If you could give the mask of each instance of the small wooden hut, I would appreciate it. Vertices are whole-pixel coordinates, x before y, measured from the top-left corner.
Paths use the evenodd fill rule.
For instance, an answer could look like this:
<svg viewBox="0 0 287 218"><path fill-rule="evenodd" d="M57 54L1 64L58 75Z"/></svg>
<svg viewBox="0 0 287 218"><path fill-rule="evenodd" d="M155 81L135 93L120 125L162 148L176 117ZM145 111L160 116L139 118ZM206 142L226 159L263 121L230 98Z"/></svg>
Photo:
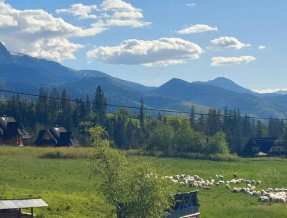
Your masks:
<svg viewBox="0 0 287 218"><path fill-rule="evenodd" d="M30 199L4 200L0 200L0 217L7 218L23 218L34 217L34 208L45 207L49 206L48 205L47 203L42 200L43 199L37 198L39 199ZM24 213L23 214L22 209L30 209L31 211L31 213Z"/></svg>
<svg viewBox="0 0 287 218"><path fill-rule="evenodd" d="M24 142L24 140L29 139L31 138L30 134L25 130L21 127L20 123L16 121L14 117L12 117L2 116L4 117L0 117L0 144L8 145L23 146Z"/></svg>
<svg viewBox="0 0 287 218"><path fill-rule="evenodd" d="M35 145L44 147L51 146L55 147L72 146L80 146L78 141L72 138L71 133L71 132L66 130L64 127L60 127L56 126L49 129L44 130L40 130L36 141L34 143Z"/></svg>

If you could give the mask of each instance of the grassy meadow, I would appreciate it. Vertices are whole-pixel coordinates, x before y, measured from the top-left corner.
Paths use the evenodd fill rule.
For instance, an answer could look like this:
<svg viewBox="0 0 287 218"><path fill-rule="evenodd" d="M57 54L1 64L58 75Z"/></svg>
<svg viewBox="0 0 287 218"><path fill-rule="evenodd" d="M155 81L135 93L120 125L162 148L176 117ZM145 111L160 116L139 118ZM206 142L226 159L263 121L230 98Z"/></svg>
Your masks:
<svg viewBox="0 0 287 218"><path fill-rule="evenodd" d="M103 196L97 192L97 185L100 178L91 175L92 156L94 152L92 148L62 148L0 147L0 199L27 198L33 198L40 197L49 204L48 208L35 209L36 214L43 217L116 217L114 208L105 202ZM145 161L151 163L158 171L162 175L168 175L185 174L194 175L196 174L205 179L214 178L217 173L225 176L224 180L229 180L233 178L233 173L236 173L238 178L253 179L257 179L262 180L262 184L255 187L259 189L268 187L279 188L283 187L287 188L287 160L278 158L241 159L236 162L226 162L169 158L145 157L132 155L128 157L129 163ZM258 202L258 197L255 197L240 193L234 194L224 186L213 186L211 190L199 189L199 200L201 217L277 217L287 217L287 204L281 203L264 203ZM192 190L188 187L182 188L178 187L178 192ZM234 187L245 186L241 184L231 186ZM276 176L272 176L273 172Z"/></svg>

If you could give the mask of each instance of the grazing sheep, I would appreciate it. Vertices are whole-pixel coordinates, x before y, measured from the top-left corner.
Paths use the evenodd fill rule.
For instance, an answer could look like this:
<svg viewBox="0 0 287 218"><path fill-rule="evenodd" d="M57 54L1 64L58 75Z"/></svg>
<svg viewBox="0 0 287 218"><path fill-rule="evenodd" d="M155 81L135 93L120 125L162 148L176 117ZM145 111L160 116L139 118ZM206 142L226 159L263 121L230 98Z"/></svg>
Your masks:
<svg viewBox="0 0 287 218"><path fill-rule="evenodd" d="M226 188L229 189L230 189L230 185L228 184L226 184Z"/></svg>
<svg viewBox="0 0 287 218"><path fill-rule="evenodd" d="M233 188L233 193L239 193L240 191L240 189L238 188Z"/></svg>
<svg viewBox="0 0 287 218"><path fill-rule="evenodd" d="M219 174L219 179L224 179L224 176L220 175Z"/></svg>
<svg viewBox="0 0 287 218"><path fill-rule="evenodd" d="M185 185L186 187L186 183L184 182L180 182L180 186L184 187Z"/></svg>
<svg viewBox="0 0 287 218"><path fill-rule="evenodd" d="M246 194L247 190L246 188L242 188L241 190L244 194L245 192Z"/></svg>
<svg viewBox="0 0 287 218"><path fill-rule="evenodd" d="M256 196L261 196L261 192L259 191L255 192L257 191L253 192L253 195Z"/></svg>
<svg viewBox="0 0 287 218"><path fill-rule="evenodd" d="M178 182L178 180L172 179L171 181L175 184L179 183Z"/></svg>
<svg viewBox="0 0 287 218"><path fill-rule="evenodd" d="M260 196L259 201L264 202L269 202L269 198L266 196Z"/></svg>

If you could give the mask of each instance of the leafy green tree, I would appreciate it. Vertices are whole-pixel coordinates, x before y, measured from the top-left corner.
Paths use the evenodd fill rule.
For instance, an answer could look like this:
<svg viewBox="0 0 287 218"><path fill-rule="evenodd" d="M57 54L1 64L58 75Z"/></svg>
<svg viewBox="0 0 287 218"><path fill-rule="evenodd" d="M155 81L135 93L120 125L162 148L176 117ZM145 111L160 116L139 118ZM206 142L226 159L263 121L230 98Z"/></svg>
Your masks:
<svg viewBox="0 0 287 218"><path fill-rule="evenodd" d="M209 154L213 154L218 153L225 154L229 153L229 151L228 144L226 140L226 136L224 132L220 131L213 135L214 136L209 137L207 145L208 148L207 149Z"/></svg>
<svg viewBox="0 0 287 218"><path fill-rule="evenodd" d="M151 136L145 148L143 148L147 151L160 151L166 154L170 153L172 151L169 151L172 147L174 132L173 128L169 125L165 124L160 124L155 128L151 134Z"/></svg>
<svg viewBox="0 0 287 218"><path fill-rule="evenodd" d="M97 126L90 129L91 138L96 150L96 155L93 168L96 175L100 176L102 179L99 189L104 195L108 202L115 206L122 204L124 209L123 212L125 217L132 217L130 218L160 217L167 215L166 210L170 208L173 202L172 202L174 190L172 185L165 180L157 178L154 173L152 168L146 164L133 164L133 167L128 163L127 159L116 150L112 149L109 145L109 142L107 138L107 133L101 126Z"/></svg>
<svg viewBox="0 0 287 218"><path fill-rule="evenodd" d="M203 133L197 132L191 129L187 123L185 123L179 127L175 132L173 140L173 150L174 150L179 153L184 153L188 152L197 153L205 153L206 141L206 137Z"/></svg>
<svg viewBox="0 0 287 218"><path fill-rule="evenodd" d="M140 130L137 124L130 119L127 125L127 131L126 129L127 139L127 148L130 149L136 149L140 148L140 139L139 141L140 134Z"/></svg>

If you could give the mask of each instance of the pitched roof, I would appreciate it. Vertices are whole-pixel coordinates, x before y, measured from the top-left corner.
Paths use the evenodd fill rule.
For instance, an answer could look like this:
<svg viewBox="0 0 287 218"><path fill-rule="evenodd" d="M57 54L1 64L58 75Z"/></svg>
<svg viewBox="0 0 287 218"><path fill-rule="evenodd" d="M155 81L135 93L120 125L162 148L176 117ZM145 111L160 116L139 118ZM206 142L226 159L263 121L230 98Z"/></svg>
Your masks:
<svg viewBox="0 0 287 218"><path fill-rule="evenodd" d="M270 149L274 144L276 139L274 138L251 138L245 146L241 153L241 155L246 156L253 156L254 154L253 147L259 147L259 151L266 153L268 153Z"/></svg>
<svg viewBox="0 0 287 218"><path fill-rule="evenodd" d="M0 117L0 123L4 126L2 127L7 127L8 123L16 123L16 121L13 117L9 117L3 116L5 117Z"/></svg>
<svg viewBox="0 0 287 218"><path fill-rule="evenodd" d="M68 131L63 127L52 127L50 130L50 132L54 133L57 137L60 137L61 133L66 132Z"/></svg>
<svg viewBox="0 0 287 218"><path fill-rule="evenodd" d="M41 199L40 198L38 199L29 199L11 200L0 200L0 210L7 209L13 209L28 208L45 207L46 207L49 205Z"/></svg>

